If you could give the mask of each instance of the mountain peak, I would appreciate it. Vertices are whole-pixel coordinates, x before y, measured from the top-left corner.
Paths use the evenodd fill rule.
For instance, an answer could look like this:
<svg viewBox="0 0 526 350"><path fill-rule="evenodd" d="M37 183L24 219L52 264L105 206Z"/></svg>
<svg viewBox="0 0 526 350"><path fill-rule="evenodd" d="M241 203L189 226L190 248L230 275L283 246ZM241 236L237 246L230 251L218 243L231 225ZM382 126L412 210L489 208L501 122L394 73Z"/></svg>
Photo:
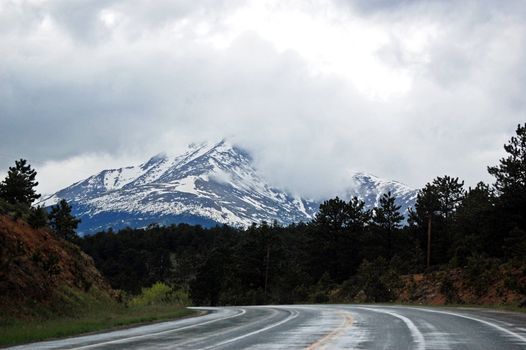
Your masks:
<svg viewBox="0 0 526 350"><path fill-rule="evenodd" d="M72 206L75 214L81 218L80 232L87 233L112 227L116 229L127 226L144 227L151 223L168 224L183 222L204 225L227 224L235 226L247 226L253 223L277 221L281 224L311 220L319 207L319 203L292 195L285 191L271 187L258 173L248 152L224 139L216 142L204 142L190 145L184 153L171 157L162 152L139 165L106 170L57 192L44 203L65 198ZM370 206L376 204L381 193L391 190L395 195L400 195L404 209L411 203L410 192L396 184L362 173L355 173L343 197L356 195L364 200Z"/></svg>

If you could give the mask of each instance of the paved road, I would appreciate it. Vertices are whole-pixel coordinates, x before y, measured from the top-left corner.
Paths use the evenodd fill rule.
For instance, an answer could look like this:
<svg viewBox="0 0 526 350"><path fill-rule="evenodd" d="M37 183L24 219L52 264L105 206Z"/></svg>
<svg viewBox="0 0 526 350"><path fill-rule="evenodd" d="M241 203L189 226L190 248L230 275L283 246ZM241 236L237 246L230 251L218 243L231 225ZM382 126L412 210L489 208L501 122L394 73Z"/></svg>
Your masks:
<svg viewBox="0 0 526 350"><path fill-rule="evenodd" d="M418 349L501 349L505 350L526 349L526 314L510 313L478 309L420 308L394 306L350 305L295 305L291 306L270 306L206 308L210 313L197 317L99 334L21 346L15 349L248 349Z"/></svg>

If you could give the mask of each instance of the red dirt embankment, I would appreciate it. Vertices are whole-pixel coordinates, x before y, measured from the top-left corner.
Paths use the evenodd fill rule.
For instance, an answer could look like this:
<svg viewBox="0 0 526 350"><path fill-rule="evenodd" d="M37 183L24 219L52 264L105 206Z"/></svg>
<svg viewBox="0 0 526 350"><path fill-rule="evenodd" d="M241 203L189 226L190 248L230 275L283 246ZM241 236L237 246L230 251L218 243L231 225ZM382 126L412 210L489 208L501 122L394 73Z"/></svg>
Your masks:
<svg viewBox="0 0 526 350"><path fill-rule="evenodd" d="M94 265L93 260L75 245L57 237L47 229L34 229L24 222L0 215L0 311L4 317L14 317L34 314L39 311L52 312L67 309L67 302L73 303L80 300L68 300L68 298L80 298L84 293L96 291L99 296L110 298L114 297L115 293ZM64 290L72 292L65 295Z"/></svg>
<svg viewBox="0 0 526 350"><path fill-rule="evenodd" d="M526 267L520 265L504 264L477 269L461 268L450 269L424 274L407 275L402 277L403 285L398 296L397 302L408 303L418 303L430 305L461 304L492 305L515 305L524 303L526 291Z"/></svg>

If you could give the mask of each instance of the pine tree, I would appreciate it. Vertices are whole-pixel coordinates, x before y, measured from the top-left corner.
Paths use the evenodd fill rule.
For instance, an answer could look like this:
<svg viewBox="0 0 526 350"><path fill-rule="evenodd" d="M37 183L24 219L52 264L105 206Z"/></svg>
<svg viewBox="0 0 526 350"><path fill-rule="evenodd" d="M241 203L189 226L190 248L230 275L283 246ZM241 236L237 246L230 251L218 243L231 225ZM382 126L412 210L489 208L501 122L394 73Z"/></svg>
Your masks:
<svg viewBox="0 0 526 350"><path fill-rule="evenodd" d="M495 215L494 211L495 203L495 197L489 186L480 181L475 188L469 188L456 211L451 229L454 236L454 241L452 245L452 252L455 258L456 263L462 266L466 263L468 257L476 255L486 254L490 256L498 256L501 249L502 241L495 224Z"/></svg>
<svg viewBox="0 0 526 350"><path fill-rule="evenodd" d="M436 262L447 262L449 259L448 252L450 252L452 238L449 228L453 215L457 209L465 195L465 191L463 188L464 182L446 175L445 176L436 178L430 183L426 184L424 188L419 191L414 210L410 210L409 224L416 226L419 232L422 243L426 242L427 260L427 265L431 265L431 254Z"/></svg>
<svg viewBox="0 0 526 350"><path fill-rule="evenodd" d="M440 204L439 195L437 187L431 183L427 183L424 188L423 188L418 192L414 210L411 207L409 214L409 222L411 226L416 227L420 235L420 242L425 244L427 267L429 267L431 263L432 228L432 226L434 215L439 212Z"/></svg>
<svg viewBox="0 0 526 350"><path fill-rule="evenodd" d="M439 195L437 187L431 183L427 183L424 188L420 189L418 193L414 208L411 209L409 219L410 224L423 228L427 227L429 217L431 217L436 213L437 213L440 207Z"/></svg>
<svg viewBox="0 0 526 350"><path fill-rule="evenodd" d="M387 256L392 257L392 245L393 237L392 237L396 230L400 228L400 224L405 217L399 211L401 207L395 204L396 198L389 192L382 195L379 201L379 206L374 209L373 221L375 224L385 236L387 243Z"/></svg>
<svg viewBox="0 0 526 350"><path fill-rule="evenodd" d="M370 210L365 209L365 203L355 196L348 203L342 200L338 197L323 202L320 206L319 212L315 216L314 223L320 226L328 228L334 231L345 230L349 230L352 232L361 232L369 222L372 215Z"/></svg>
<svg viewBox="0 0 526 350"><path fill-rule="evenodd" d="M438 197L439 206L438 210L443 216L447 224L452 214L456 209L460 203L464 196L465 192L463 188L464 184L464 181L459 181L458 177L454 178L446 175L443 177L438 177L433 180L433 185L435 186Z"/></svg>
<svg viewBox="0 0 526 350"><path fill-rule="evenodd" d="M336 198L325 201L320 205L319 212L315 215L314 223L321 226L326 227L333 231L342 230L346 226L348 218L347 208L347 204L342 200L337 197Z"/></svg>
<svg viewBox="0 0 526 350"><path fill-rule="evenodd" d="M444 262L449 260L452 256L453 235L450 228L453 216L465 195L465 191L463 187L465 181L459 181L458 176L456 179L446 175L445 176L434 179L433 183L437 189L439 204L439 213L443 218L443 228L438 241L438 250Z"/></svg>
<svg viewBox="0 0 526 350"><path fill-rule="evenodd" d="M48 222L48 216L47 212L43 207L39 206L35 208L31 208L31 210L27 220L28 224L34 228L41 228L47 226Z"/></svg>
<svg viewBox="0 0 526 350"><path fill-rule="evenodd" d="M21 159L15 162L15 167L10 167L7 176L0 184L0 197L2 198L11 204L21 204L29 206L37 199L40 198L40 194L36 193L35 188L39 183L35 181L36 171L32 169L25 159Z"/></svg>
<svg viewBox="0 0 526 350"><path fill-rule="evenodd" d="M508 155L506 158L502 158L499 165L488 168L488 172L496 178L494 186L498 193L502 216L507 222L503 223L511 230L516 227L523 231L526 231L526 215L523 214L526 207L526 122L524 126L518 125L516 131L516 135L511 138L504 148Z"/></svg>
<svg viewBox="0 0 526 350"><path fill-rule="evenodd" d="M76 236L76 230L78 225L81 221L73 216L71 213L72 209L66 200L62 199L57 205L52 207L49 216L49 222L50 226L55 233L60 237L67 240L73 240Z"/></svg>
<svg viewBox="0 0 526 350"><path fill-rule="evenodd" d="M347 213L347 218L346 227L350 229L351 232L360 232L364 230L365 226L370 222L372 215L370 210L365 209L365 202L355 196L348 202L346 211Z"/></svg>
<svg viewBox="0 0 526 350"><path fill-rule="evenodd" d="M488 167L488 172L496 178L495 187L500 193L512 195L518 191L524 192L526 188L526 122L524 126L518 125L516 131L516 136L514 136L509 140L508 144L504 145L504 149L508 154L507 158L502 158L499 165L497 166Z"/></svg>

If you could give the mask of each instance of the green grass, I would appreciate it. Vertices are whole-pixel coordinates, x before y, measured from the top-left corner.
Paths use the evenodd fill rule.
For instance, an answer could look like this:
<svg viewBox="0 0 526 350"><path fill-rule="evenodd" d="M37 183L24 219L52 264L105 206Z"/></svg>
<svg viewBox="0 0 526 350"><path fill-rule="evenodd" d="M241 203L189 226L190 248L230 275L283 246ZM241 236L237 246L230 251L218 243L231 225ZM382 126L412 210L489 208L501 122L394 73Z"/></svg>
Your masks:
<svg viewBox="0 0 526 350"><path fill-rule="evenodd" d="M63 317L44 320L33 320L27 321L15 320L5 321L0 326L0 346L11 345L64 337L122 327L178 318L191 315L195 312L179 305L157 305L127 308L121 305L115 305L105 310L99 310L84 314L78 317Z"/></svg>
<svg viewBox="0 0 526 350"><path fill-rule="evenodd" d="M54 312L52 317L40 311L38 315L24 319L0 319L0 346L5 346L71 336L87 333L141 324L184 317L196 313L178 304L162 303L153 305L129 306L108 300L95 299L88 295L67 291L69 299L78 299L71 303L76 304L75 308L70 308L60 317ZM79 298L84 298L79 304Z"/></svg>

